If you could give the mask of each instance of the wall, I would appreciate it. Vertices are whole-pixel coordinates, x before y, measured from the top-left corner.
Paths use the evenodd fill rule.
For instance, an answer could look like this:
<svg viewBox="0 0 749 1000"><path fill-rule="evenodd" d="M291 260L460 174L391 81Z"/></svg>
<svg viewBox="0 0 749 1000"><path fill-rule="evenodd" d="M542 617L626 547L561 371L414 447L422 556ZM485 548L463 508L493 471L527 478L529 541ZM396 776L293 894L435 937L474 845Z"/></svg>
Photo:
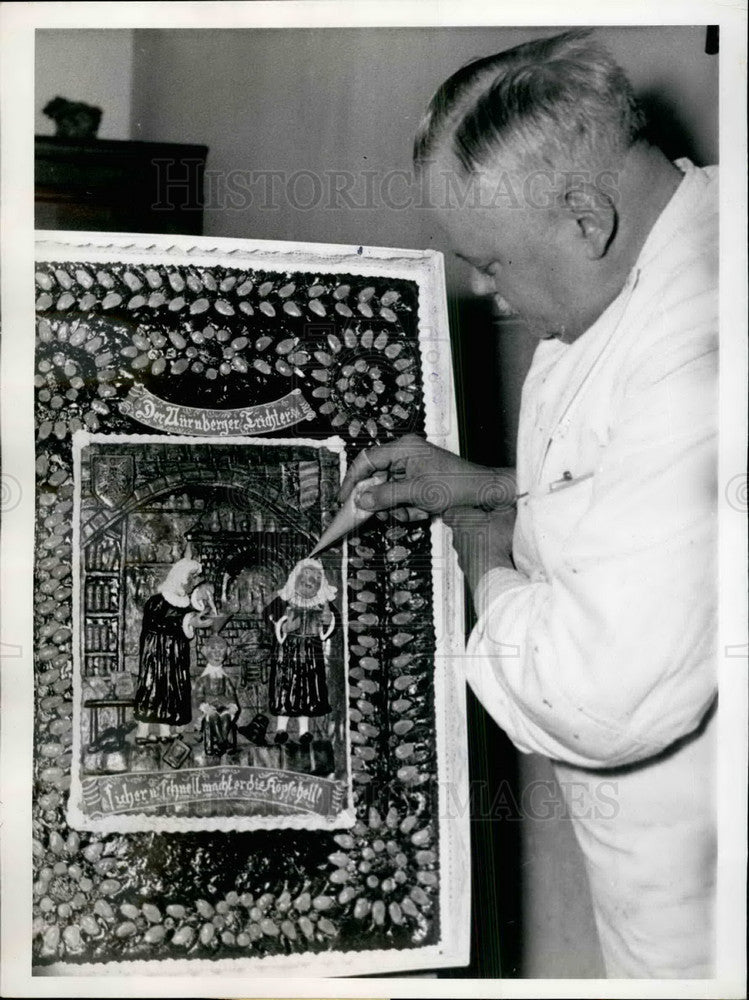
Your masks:
<svg viewBox="0 0 749 1000"><path fill-rule="evenodd" d="M423 209L395 207L409 196L400 170L410 173L413 131L434 88L458 64L529 36L521 29L397 30L281 30L136 32L133 138L207 142L210 149L208 168L215 173L217 188L206 211L205 232L211 235L338 242L421 247L442 245L432 219ZM217 193L229 182L232 171L262 171L281 170L275 209L262 206L262 185L256 185L254 203L240 208L226 207ZM347 172L357 177L349 205L333 189L332 171ZM311 171L321 179L322 189L318 197L298 171ZM369 171L373 196L368 207L358 207L366 198L364 171ZM315 201L311 208L296 207L294 201Z"/></svg>
<svg viewBox="0 0 749 1000"><path fill-rule="evenodd" d="M104 139L130 139L132 73L134 33L132 29L112 30L69 29L65 30L37 30L35 41L35 133L39 135L53 135L55 130L53 122L41 110L51 98L60 96L100 107L104 112L97 137Z"/></svg>
<svg viewBox="0 0 749 1000"><path fill-rule="evenodd" d="M413 131L430 96L444 77L466 61L552 30L512 28L464 28L456 29L396 29L177 31L135 31L132 137L160 141L203 142L210 147L209 167L217 181L206 215L206 234L355 243L365 238L372 244L446 247L428 212L417 208L395 209L393 203L406 197L405 183L393 171L409 171ZM602 28L599 33L626 67L639 92L658 95L658 107L684 120L686 134L696 137L687 147L700 161L716 153L716 60L704 54L704 28ZM231 171L282 171L275 208L264 208L257 197L252 205L233 208L217 194L226 193ZM350 172L358 178L350 197L357 204L364 200L364 171L374 171L374 207L356 208L332 190L332 171ZM323 182L317 193L300 171L313 171ZM450 263L451 284L462 286L460 266Z"/></svg>

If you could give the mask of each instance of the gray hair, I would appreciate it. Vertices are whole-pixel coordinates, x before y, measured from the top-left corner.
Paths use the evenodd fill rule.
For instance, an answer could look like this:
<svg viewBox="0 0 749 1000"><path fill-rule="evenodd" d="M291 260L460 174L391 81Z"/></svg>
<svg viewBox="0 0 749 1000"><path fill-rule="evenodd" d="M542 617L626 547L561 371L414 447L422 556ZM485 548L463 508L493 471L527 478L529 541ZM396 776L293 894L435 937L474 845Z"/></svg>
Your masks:
<svg viewBox="0 0 749 1000"><path fill-rule="evenodd" d="M646 120L626 76L605 47L591 38L590 30L572 30L550 38L535 40L473 62L456 71L435 93L418 131L414 147L414 160L418 167L442 149L450 149L465 174L493 166L501 154L505 165L559 169L592 169L615 164L641 135Z"/></svg>

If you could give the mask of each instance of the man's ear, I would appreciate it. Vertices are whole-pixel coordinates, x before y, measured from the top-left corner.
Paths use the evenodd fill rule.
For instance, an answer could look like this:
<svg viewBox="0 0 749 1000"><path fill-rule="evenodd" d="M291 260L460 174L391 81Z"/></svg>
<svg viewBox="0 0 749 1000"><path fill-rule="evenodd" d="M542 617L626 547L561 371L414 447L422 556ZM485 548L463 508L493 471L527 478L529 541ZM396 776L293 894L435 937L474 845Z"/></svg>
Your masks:
<svg viewBox="0 0 749 1000"><path fill-rule="evenodd" d="M617 222L617 214L612 200L594 186L589 184L579 184L565 192L564 199L565 210L576 222L580 238L584 241L586 254L590 260L598 260L605 255L616 230Z"/></svg>

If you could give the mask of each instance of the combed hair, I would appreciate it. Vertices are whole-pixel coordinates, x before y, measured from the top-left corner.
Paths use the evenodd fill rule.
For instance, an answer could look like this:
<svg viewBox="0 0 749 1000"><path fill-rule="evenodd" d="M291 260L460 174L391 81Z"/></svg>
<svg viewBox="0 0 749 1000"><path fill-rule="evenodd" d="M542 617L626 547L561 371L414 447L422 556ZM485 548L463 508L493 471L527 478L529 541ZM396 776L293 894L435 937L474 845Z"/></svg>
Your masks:
<svg viewBox="0 0 749 1000"><path fill-rule="evenodd" d="M641 135L646 121L626 76L608 51L585 30L573 30L548 38L532 41L472 62L457 71L437 90L419 127L414 146L414 160L418 167L442 149L450 149L465 173L490 167L502 153L510 162L527 167L550 167L554 169L582 169L614 165Z"/></svg>

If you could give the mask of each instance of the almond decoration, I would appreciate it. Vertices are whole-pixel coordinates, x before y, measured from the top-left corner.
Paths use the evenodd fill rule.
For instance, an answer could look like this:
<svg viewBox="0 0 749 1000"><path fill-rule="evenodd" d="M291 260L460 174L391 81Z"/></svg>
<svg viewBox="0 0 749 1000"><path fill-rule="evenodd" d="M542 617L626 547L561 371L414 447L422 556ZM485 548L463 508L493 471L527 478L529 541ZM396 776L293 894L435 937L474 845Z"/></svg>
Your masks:
<svg viewBox="0 0 749 1000"><path fill-rule="evenodd" d="M143 281L131 271L126 271L123 275L123 280L131 292L137 292L143 287Z"/></svg>

